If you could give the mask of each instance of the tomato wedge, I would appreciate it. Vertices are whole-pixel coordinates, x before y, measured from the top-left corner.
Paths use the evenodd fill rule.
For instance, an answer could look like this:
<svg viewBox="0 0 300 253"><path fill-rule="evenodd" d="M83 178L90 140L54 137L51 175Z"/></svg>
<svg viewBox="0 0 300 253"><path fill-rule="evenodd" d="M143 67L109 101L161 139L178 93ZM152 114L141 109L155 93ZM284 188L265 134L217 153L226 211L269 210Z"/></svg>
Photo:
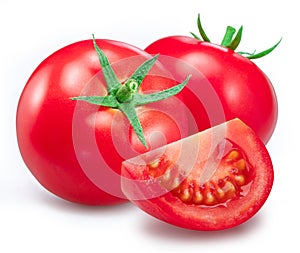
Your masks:
<svg viewBox="0 0 300 253"><path fill-rule="evenodd" d="M271 159L265 146L252 129L239 119L233 119L222 124L130 159L122 163L122 189L125 195L135 204L149 214L165 222L181 227L196 230L221 230L236 226L246 221L258 212L269 196L273 183L274 173Z"/></svg>

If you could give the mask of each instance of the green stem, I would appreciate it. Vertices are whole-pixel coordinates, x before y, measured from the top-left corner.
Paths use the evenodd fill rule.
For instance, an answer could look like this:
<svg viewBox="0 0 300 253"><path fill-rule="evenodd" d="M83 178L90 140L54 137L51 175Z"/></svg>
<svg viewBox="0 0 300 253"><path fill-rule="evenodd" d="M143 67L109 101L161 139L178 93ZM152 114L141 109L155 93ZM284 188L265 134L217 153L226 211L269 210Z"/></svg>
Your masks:
<svg viewBox="0 0 300 253"><path fill-rule="evenodd" d="M273 51L280 43L282 39L282 37L275 45L268 49L256 54L248 54L250 55L246 57L249 59L255 59L263 57L267 55Z"/></svg>
<svg viewBox="0 0 300 253"><path fill-rule="evenodd" d="M227 26L226 32L221 43L221 45L226 47L231 43L234 33L235 35L236 29L230 26Z"/></svg>
<svg viewBox="0 0 300 253"><path fill-rule="evenodd" d="M156 93L148 94L135 94L133 101L133 103L137 106L151 103L155 102L160 101L173 96L177 94L183 89L190 79L191 77L191 75L189 75L183 82L177 85L170 88Z"/></svg>
<svg viewBox="0 0 300 253"><path fill-rule="evenodd" d="M231 42L228 46L225 46L228 48L232 50L235 50L237 48L241 41L243 29L243 26L241 26L238 31L236 36Z"/></svg>
<svg viewBox="0 0 300 253"><path fill-rule="evenodd" d="M93 41L95 49L98 55L103 74L107 85L108 95L106 96L82 96L71 98L73 100L81 100L93 104L118 109L124 113L137 135L142 144L147 148L146 142L142 127L135 110L136 106L147 104L168 98L177 94L184 88L190 78L189 75L184 82L165 90L150 94L140 94L138 91L142 82L158 58L159 54L147 60L139 66L127 81L123 85L119 82L105 54L98 46L93 35Z"/></svg>
<svg viewBox="0 0 300 253"><path fill-rule="evenodd" d="M137 81L133 79L129 79L127 82L118 89L115 95L117 100L121 103L127 102L131 100L133 96L136 92L139 86L138 82Z"/></svg>
<svg viewBox="0 0 300 253"><path fill-rule="evenodd" d="M94 35L92 35L93 37L93 44L96 51L98 55L100 64L101 65L103 74L105 78L107 84L108 94L109 94L114 90L119 88L120 86L120 84L113 70L112 69L107 57L106 56L103 51L99 48L96 42Z"/></svg>
<svg viewBox="0 0 300 253"><path fill-rule="evenodd" d="M130 103L121 103L119 107L119 108L125 115L128 119L130 123L138 137L142 144L147 148L148 148L143 131L142 127L135 110L134 104Z"/></svg>
<svg viewBox="0 0 300 253"><path fill-rule="evenodd" d="M203 41L208 42L210 42L210 40L206 34L202 26L200 18L200 14L198 14L197 24L199 32L203 40Z"/></svg>
<svg viewBox="0 0 300 253"><path fill-rule="evenodd" d="M236 31L235 28L231 27L232 26L227 26L226 32L221 43L221 46L223 46L232 50L236 50L240 43L242 38L243 26L240 27L235 37L233 38L234 35ZM274 46L259 53L237 52L239 54L249 59L255 59L263 57L267 55L273 51L280 43L282 39L282 37ZM202 40L203 38L203 41L210 42L210 40L207 36L202 26L200 18L200 14L198 14L197 25L199 32L200 36L197 35L191 32L192 36L196 39L198 40Z"/></svg>

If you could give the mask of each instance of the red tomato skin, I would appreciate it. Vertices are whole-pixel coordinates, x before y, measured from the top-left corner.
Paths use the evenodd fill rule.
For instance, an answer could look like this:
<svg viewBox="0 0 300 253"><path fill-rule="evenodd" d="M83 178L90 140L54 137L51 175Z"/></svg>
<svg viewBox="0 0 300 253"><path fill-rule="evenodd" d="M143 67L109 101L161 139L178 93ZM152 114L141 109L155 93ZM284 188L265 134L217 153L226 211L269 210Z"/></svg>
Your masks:
<svg viewBox="0 0 300 253"><path fill-rule="evenodd" d="M229 49L221 46L206 42L203 42L187 36L170 36L158 40L149 45L145 50L149 53L154 54L158 53L176 58L182 60L197 69L211 84L219 98L224 110L224 117L213 116L213 119L208 117L205 112L201 103L195 101L195 97L186 89L182 93L187 105L192 112L198 127L199 131L203 130L231 119L238 117L253 129L265 144L269 141L274 131L277 122L278 112L278 104L276 95L272 84L268 78L253 62ZM186 88L197 85L197 81L192 78ZM170 71L175 74L181 71L175 68L169 67ZM205 88L200 92L206 93Z"/></svg>
<svg viewBox="0 0 300 253"><path fill-rule="evenodd" d="M201 142L199 145L199 157L207 157L210 151L212 138L220 132L224 131L224 124L226 124L226 139L235 142L245 153L249 162L254 168L254 174L250 188L246 195L228 202L226 206L221 205L210 207L183 203L180 199L169 192L163 195L152 198L143 198L143 196L148 196L151 191L148 185L144 187L143 183L145 172L144 174L143 166L137 167L135 162L141 160L130 160L123 162L122 175L126 178L132 180L142 180L137 183L123 179L122 186L124 192L129 199L137 206L152 216L167 223L180 227L192 230L222 230L237 226L245 222L255 215L261 208L267 199L271 191L274 179L274 173L271 159L265 146L252 129L251 129L238 119L235 119L215 127L213 135L211 129L196 134ZM189 145L184 143L192 142L193 136L192 136L172 144L177 146L170 148L169 153L171 157L176 157L175 153L184 145ZM166 144L166 150L168 149Z"/></svg>
<svg viewBox="0 0 300 253"><path fill-rule="evenodd" d="M54 194L66 200L77 203L91 205L109 205L122 203L126 200L120 188L120 179L117 174L110 183L108 177L107 181L115 194L108 193L92 181L90 176L103 177L101 169L102 164L97 163L100 152L89 142L90 138L95 138L100 150L106 150L102 155L113 171L120 173L121 163L125 158L120 155L112 143L110 120L117 116L127 122L125 118L118 110L108 109L101 109L97 106L82 102L80 108L76 109L78 104L70 98L79 96L95 76L101 69L99 59L93 46L92 39L75 43L65 47L52 54L39 65L28 80L20 98L17 111L16 124L17 136L20 152L25 163L36 179L48 190ZM97 44L104 51L111 64L127 58L139 56L139 60L149 58L149 54L131 45L121 42L110 40L97 40ZM178 128L174 127L174 121L171 125L162 123L160 128L168 134L167 142L182 138ZM165 82L159 81L154 88L161 89L174 85L174 81ZM129 127L126 123L119 130L121 135L128 135ZM162 122L169 118L165 116L152 116L154 120ZM147 91L151 88L146 80L140 87ZM144 129L147 133L153 128L153 124L148 124ZM96 174L87 175L85 171L94 168ZM100 118L105 111L105 120L95 121L95 118ZM102 91L99 86L89 88L93 94L93 89ZM91 167L83 169L83 165ZM182 122L184 122L184 116L181 116ZM127 147L127 149L134 149L134 147ZM100 171L95 170L98 165ZM133 139L137 137L133 134Z"/></svg>

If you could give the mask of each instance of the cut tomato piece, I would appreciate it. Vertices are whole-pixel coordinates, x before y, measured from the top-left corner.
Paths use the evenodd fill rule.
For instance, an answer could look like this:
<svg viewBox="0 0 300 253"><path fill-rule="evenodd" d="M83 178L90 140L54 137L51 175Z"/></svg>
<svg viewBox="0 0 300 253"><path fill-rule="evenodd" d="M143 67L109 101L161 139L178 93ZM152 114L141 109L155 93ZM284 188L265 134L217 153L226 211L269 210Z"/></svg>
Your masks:
<svg viewBox="0 0 300 253"><path fill-rule="evenodd" d="M274 174L271 159L266 148L251 128L238 119L234 119L225 123L143 154L123 162L122 167L122 190L129 200L146 212L159 219L174 225L195 230L219 230L229 228L241 224L253 216L262 206L268 197L272 187Z"/></svg>

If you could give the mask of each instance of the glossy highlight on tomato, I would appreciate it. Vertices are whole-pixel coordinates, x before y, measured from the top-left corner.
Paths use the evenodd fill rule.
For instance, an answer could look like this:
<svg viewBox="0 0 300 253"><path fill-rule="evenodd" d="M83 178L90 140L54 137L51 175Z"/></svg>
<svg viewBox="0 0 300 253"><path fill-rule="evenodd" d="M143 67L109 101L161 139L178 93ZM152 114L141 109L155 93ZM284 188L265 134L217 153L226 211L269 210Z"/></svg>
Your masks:
<svg viewBox="0 0 300 253"><path fill-rule="evenodd" d="M181 227L194 230L221 230L236 226L248 220L257 213L267 199L272 188L274 173L271 159L266 148L254 131L237 118L209 129L128 160L122 163L122 188L127 197L136 205L149 214L165 222Z"/></svg>
<svg viewBox="0 0 300 253"><path fill-rule="evenodd" d="M107 95L107 86L96 50L93 45L93 40L86 40L74 43L56 51L41 63L31 75L21 95L18 106L16 123L18 144L23 160L36 179L48 190L63 199L77 203L91 205L111 205L125 202L126 198L120 189L120 170L122 161L151 149L179 139L186 135L186 120L178 98L172 98L138 107L137 114L144 132L147 149L140 141L125 115L118 109L101 106L71 99L80 96ZM99 39L95 41L105 54L120 83L124 84L133 73L144 61L149 60L152 56L137 47L118 41ZM155 64L140 86L139 94L167 89L177 84L175 80L167 76L163 68Z"/></svg>

